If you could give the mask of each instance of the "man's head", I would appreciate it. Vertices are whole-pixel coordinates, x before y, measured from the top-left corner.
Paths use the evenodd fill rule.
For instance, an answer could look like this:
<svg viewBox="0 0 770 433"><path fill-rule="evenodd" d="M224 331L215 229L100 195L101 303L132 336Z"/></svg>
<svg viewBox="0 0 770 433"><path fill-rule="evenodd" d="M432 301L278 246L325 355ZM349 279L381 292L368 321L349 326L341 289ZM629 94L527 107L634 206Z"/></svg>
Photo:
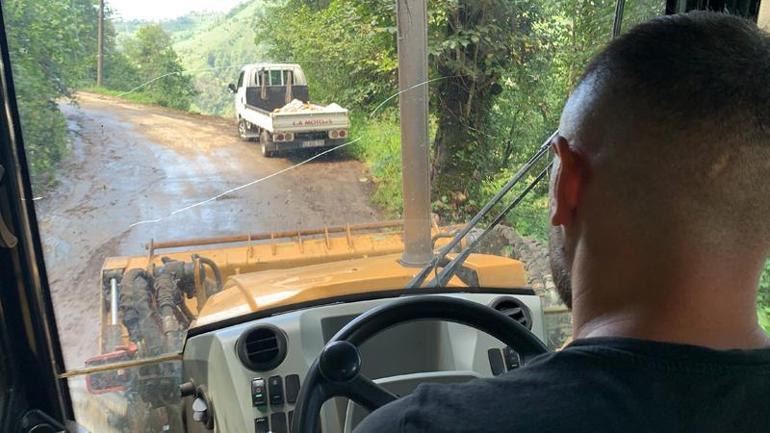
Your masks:
<svg viewBox="0 0 770 433"><path fill-rule="evenodd" d="M696 13L658 18L633 29L613 42L594 58L563 111L558 138L552 144L558 159L552 180L551 216L552 220L551 257L555 280L567 305L573 300L571 286L585 285L588 273L596 276L598 267L660 260L660 267L679 266L684 269L704 254L727 258L738 254L761 264L770 248L770 52L770 38L748 21L722 14ZM653 273L660 271L658 266L647 271Z"/></svg>

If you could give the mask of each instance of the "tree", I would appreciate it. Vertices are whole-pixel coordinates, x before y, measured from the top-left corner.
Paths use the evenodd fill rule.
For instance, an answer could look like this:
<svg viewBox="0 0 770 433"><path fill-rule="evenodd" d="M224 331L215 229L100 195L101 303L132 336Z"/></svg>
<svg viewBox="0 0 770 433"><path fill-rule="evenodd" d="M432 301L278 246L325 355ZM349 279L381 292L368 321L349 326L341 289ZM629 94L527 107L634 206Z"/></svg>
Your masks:
<svg viewBox="0 0 770 433"><path fill-rule="evenodd" d="M159 24L151 24L139 28L134 38L126 41L125 48L126 58L133 64L143 86L141 91L150 96L157 104L179 109L188 110L196 93L191 77L185 73L177 54L173 49L170 37Z"/></svg>
<svg viewBox="0 0 770 433"><path fill-rule="evenodd" d="M432 54L437 76L444 78L437 83L433 103L438 125L433 145L434 153L432 177L439 190L459 190L466 193L470 183L474 182L477 156L487 154L487 141L483 138L489 111L495 98L503 90L500 80L511 62L515 48L511 43L512 36L517 29L526 27L523 22L519 22L515 3L505 0L443 0L437 7L438 11L434 15L436 31L433 40Z"/></svg>
<svg viewBox="0 0 770 433"><path fill-rule="evenodd" d="M269 5L260 19L255 40L257 44L267 44L267 52L271 60L278 62L288 61L301 64L310 83L312 100L324 102L336 102L357 110L368 111L397 92L397 68L395 34L395 17L394 2L390 0L337 0L325 1L303 0L290 0Z"/></svg>
<svg viewBox="0 0 770 433"><path fill-rule="evenodd" d="M71 96L74 88L88 78L96 63L96 31L97 13L92 0L58 0L47 2L31 0L8 0L3 3L4 14L16 94L24 135L24 139L34 187L38 189L49 182L56 163L66 154L69 141L66 122L58 107L58 98Z"/></svg>

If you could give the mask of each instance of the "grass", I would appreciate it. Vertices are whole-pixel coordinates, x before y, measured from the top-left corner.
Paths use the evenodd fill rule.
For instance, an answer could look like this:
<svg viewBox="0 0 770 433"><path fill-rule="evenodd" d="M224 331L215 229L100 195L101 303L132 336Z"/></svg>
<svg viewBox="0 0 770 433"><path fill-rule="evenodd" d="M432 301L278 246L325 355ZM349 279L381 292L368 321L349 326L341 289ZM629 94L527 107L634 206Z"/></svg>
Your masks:
<svg viewBox="0 0 770 433"><path fill-rule="evenodd" d="M151 95L138 91L127 93L123 91L115 90L103 87L93 86L88 86L80 89L81 91L99 94L107 96L119 97L128 101L143 104L158 104Z"/></svg>
<svg viewBox="0 0 770 433"><path fill-rule="evenodd" d="M389 217L400 217L403 208L400 130L398 121L386 118L372 119L362 116L353 115L351 121L351 138L360 139L357 143L351 146L349 151L352 156L364 162L370 171L376 186L372 199L374 203L382 208Z"/></svg>
<svg viewBox="0 0 770 433"><path fill-rule="evenodd" d="M187 109L182 109L175 107L171 107L162 101L160 101L152 94L140 91L135 91L128 93L124 91L95 86L88 86L78 89L81 91L99 94L109 96L118 97L129 102L133 102L139 104L154 105L179 110L191 113L199 113L194 106Z"/></svg>

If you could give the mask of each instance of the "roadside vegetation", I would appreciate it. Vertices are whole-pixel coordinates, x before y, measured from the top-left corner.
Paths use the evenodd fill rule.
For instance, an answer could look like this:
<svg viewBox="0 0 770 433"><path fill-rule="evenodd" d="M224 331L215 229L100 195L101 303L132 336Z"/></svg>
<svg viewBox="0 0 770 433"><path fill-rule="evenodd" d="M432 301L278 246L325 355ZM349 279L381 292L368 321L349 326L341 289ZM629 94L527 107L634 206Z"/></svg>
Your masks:
<svg viewBox="0 0 770 433"><path fill-rule="evenodd" d="M119 96L135 102L159 105L182 110L189 110L197 93L192 78L184 69L176 52L173 48L171 38L161 25L153 22L137 28L132 37L121 38L120 44L113 43L109 62L105 60L104 82L102 87L95 87L95 79L81 84L80 89L115 96ZM110 29L115 28L108 19ZM113 30L111 39L116 40Z"/></svg>
<svg viewBox="0 0 770 433"><path fill-rule="evenodd" d="M69 141L66 120L58 108L57 101L61 98L71 96L74 88L82 81L95 76L95 60L96 34L88 23L96 23L96 12L90 0L43 2L32 0L7 0L3 4L15 88L31 174L36 190L50 182L57 162L66 154Z"/></svg>
<svg viewBox="0 0 770 433"><path fill-rule="evenodd" d="M38 192L54 183L56 165L68 152L70 140L66 120L60 110L58 104L74 95L75 90L93 87L96 81L97 37L98 11L94 0L59 0L47 2L32 0L7 0L3 4L15 86L27 154L34 190ZM171 73L132 93L132 99L188 110L195 92L190 77L185 74L168 37L160 26L146 26L138 30L135 38L126 41L125 48L118 47L114 26L108 16L105 22L104 72L104 92L118 94L131 90L161 75Z"/></svg>

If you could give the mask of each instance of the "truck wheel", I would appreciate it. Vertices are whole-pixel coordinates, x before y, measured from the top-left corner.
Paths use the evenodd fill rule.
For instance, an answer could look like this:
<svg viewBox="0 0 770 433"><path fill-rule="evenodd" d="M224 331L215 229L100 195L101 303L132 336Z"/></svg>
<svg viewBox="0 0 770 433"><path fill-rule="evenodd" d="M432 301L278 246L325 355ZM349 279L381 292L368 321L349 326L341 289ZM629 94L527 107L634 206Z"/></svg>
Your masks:
<svg viewBox="0 0 770 433"><path fill-rule="evenodd" d="M262 131L260 138L261 148L261 152L264 157L271 157L275 156L276 152L274 149L274 145L270 137L270 134L266 131Z"/></svg>
<svg viewBox="0 0 770 433"><path fill-rule="evenodd" d="M245 141L251 141L251 139L247 136L249 132L250 128L248 124L244 119L240 119L238 123L238 134L241 139Z"/></svg>

